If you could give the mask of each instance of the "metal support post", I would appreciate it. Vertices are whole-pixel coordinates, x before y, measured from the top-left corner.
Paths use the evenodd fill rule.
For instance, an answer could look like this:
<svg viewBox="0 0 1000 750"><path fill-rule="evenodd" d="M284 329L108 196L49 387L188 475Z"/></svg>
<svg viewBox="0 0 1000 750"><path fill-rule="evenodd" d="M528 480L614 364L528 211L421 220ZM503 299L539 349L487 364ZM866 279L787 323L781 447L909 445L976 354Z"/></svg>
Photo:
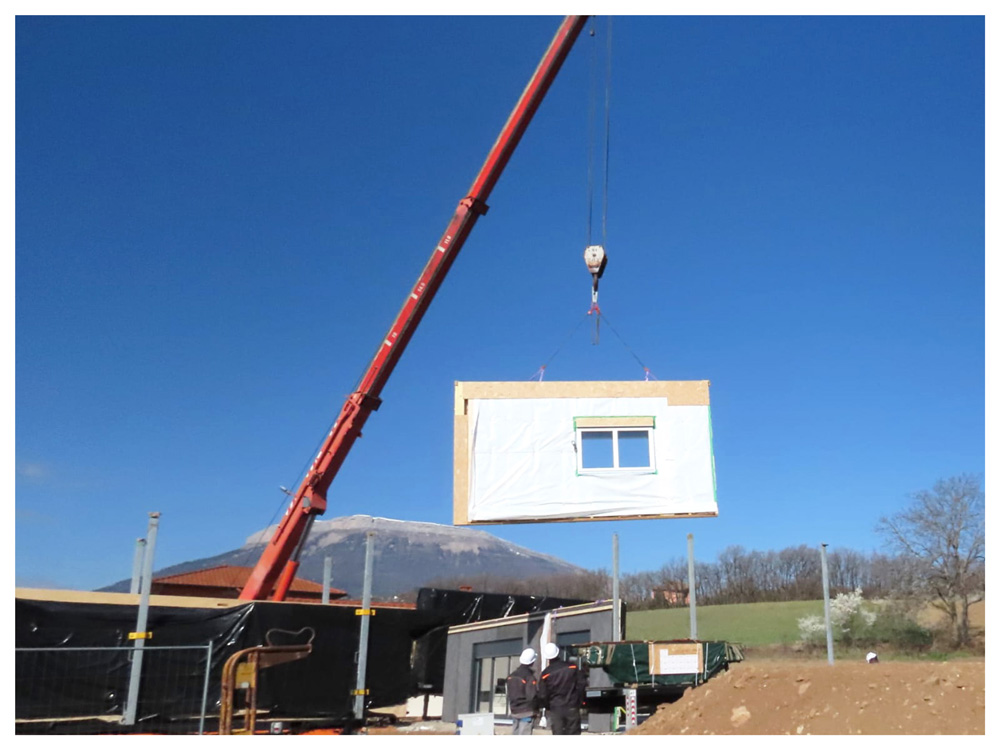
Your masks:
<svg viewBox="0 0 1000 750"><path fill-rule="evenodd" d="M365 686L370 619L371 601L373 551L375 535L375 531L368 531L366 535L366 545L360 632L359 638L358 661L354 708L354 716L357 721L363 721L366 692Z"/></svg>
<svg viewBox="0 0 1000 750"><path fill-rule="evenodd" d="M203 692L198 734L203 736L206 715L211 671L213 648L213 642L209 639L206 649L206 656L205 675L203 687Z"/></svg>
<svg viewBox="0 0 1000 750"><path fill-rule="evenodd" d="M693 534L689 533L687 536L688 556L688 576L689 598L690 628L690 640L697 640L696 589L694 554L694 541Z"/></svg>
<svg viewBox="0 0 1000 750"><path fill-rule="evenodd" d="M619 551L618 534L614 533L612 537L613 546L612 575L613 621L613 630L612 641L617 642L622 639L621 626L621 608L619 578Z"/></svg>
<svg viewBox="0 0 1000 750"><path fill-rule="evenodd" d="M827 556L827 544L822 542L821 549L822 583L823 587L824 607L828 662L832 666L834 663L833 639L832 626L830 612L829 579Z"/></svg>
<svg viewBox="0 0 1000 750"><path fill-rule="evenodd" d="M132 577L130 589L130 594L138 594L140 589L141 573L145 547L146 545L146 540L142 538L137 538L133 564Z"/></svg>
<svg viewBox="0 0 1000 750"><path fill-rule="evenodd" d="M322 598L322 604L329 604L330 600L330 592L332 577L332 557L327 555L324 559L323 581Z"/></svg>
<svg viewBox="0 0 1000 750"><path fill-rule="evenodd" d="M626 731L633 729L638 726L638 712L637 689L633 688L623 688L625 703L625 725Z"/></svg>
<svg viewBox="0 0 1000 750"><path fill-rule="evenodd" d="M135 633L129 635L135 640L125 714L120 722L125 725L135 725L144 645L147 635L146 629L147 625L155 545L160 513L154 512L149 514L146 549L144 556L140 598Z"/></svg>

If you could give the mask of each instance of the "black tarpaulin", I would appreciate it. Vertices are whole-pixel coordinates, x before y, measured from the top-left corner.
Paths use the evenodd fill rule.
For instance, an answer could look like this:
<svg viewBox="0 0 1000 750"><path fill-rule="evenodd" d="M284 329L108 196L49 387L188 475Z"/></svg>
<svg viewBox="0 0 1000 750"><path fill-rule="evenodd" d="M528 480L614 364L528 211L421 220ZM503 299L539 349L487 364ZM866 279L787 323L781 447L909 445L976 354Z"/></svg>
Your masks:
<svg viewBox="0 0 1000 750"><path fill-rule="evenodd" d="M226 609L150 607L147 629L154 634L148 646L213 646L207 714L217 717L223 664L235 651L264 644L268 630L297 631L308 626L316 632L308 658L260 671L257 707L267 717L325 718L336 724L351 718L360 622L353 607L254 602ZM43 724L25 724L26 719L108 716L123 714L131 668L131 650L93 650L97 647L133 645L127 634L135 628L136 606L57 602L15 599L15 646L20 649L87 647L85 651L20 651L16 663L15 712L19 732L80 731ZM443 623L438 613L376 607L376 615L371 617L366 682L369 693L366 704L371 708L402 704L411 693L411 660L414 640ZM205 672L206 650L144 651L137 731L168 731L168 725L200 714ZM107 725L107 731L119 731L115 725Z"/></svg>
<svg viewBox="0 0 1000 750"><path fill-rule="evenodd" d="M354 607L255 601L227 608L150 607L147 629L154 634L146 645L198 647L166 651L144 648L137 726L126 731L115 720L124 713L131 670L131 650L96 650L103 647L134 646L127 636L135 627L137 606L15 599L15 646L19 649L15 666L15 713L18 733L140 732L196 732L204 692L206 644L212 643L206 729L214 732L220 703L222 666L236 651L265 644L269 630L296 631L310 627L315 633L309 657L260 671L257 702L262 721L297 719L342 724L352 718L360 624ZM442 693L448 626L584 603L579 600L433 589L421 589L416 609L378 608L371 618L366 676L367 708L399 705L420 692ZM275 633L271 643L305 642L306 637ZM106 717L97 730L81 726L98 720L84 717Z"/></svg>
<svg viewBox="0 0 1000 750"><path fill-rule="evenodd" d="M425 588L418 591L417 604L417 611L434 611L457 619L449 624L461 624L481 621L587 603L590 600L496 593L485 593L468 591Z"/></svg>

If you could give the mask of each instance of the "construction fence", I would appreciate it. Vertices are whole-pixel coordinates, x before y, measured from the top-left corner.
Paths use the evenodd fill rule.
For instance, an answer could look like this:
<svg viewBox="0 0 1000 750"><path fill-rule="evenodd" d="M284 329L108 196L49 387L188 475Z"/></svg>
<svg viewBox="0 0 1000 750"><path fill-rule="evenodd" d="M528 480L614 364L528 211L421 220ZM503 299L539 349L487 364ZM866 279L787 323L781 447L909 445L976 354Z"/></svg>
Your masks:
<svg viewBox="0 0 1000 750"><path fill-rule="evenodd" d="M132 692L132 664L138 649L127 639L137 626L135 604L68 601L15 597L15 731L20 734L211 734L220 731L220 713L231 719L232 732L240 732L253 714L259 733L349 726L354 719L360 638L359 611L353 606L249 601L229 607L151 605L146 630L154 635L142 647L141 678ZM536 611L577 602L528 596L422 589L415 609L380 607L372 618L365 679L365 711L404 706L410 697L444 693L447 629L453 625ZM310 640L309 653L289 662L278 659L271 653L258 659L259 678L249 681L236 670L234 683L225 678L225 664L236 655L270 644L287 656L288 647L301 645Z"/></svg>
<svg viewBox="0 0 1000 750"><path fill-rule="evenodd" d="M218 715L218 694L210 696L209 688L212 658L212 644L188 646L143 646L140 652L135 646L15 648L15 730L17 734L126 734L131 733L186 734L205 733L207 714ZM137 658L140 662L140 672L133 678L133 665ZM135 684L136 690L130 701L130 688Z"/></svg>

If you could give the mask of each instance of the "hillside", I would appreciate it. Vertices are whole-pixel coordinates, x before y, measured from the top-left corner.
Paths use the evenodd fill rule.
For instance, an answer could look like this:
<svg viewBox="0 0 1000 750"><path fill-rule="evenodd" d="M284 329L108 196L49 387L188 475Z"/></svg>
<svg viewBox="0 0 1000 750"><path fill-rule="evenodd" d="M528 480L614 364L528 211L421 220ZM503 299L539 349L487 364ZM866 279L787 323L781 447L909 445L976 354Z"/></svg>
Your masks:
<svg viewBox="0 0 1000 750"><path fill-rule="evenodd" d="M736 641L750 646L793 643L799 639L798 618L812 614L823 615L823 601L811 601L755 603L703 606L697 606L697 632L699 639ZM690 635L689 608L677 608L629 612L627 618L627 638L644 640L686 638Z"/></svg>
<svg viewBox="0 0 1000 750"><path fill-rule="evenodd" d="M347 591L350 597L359 597L362 589L366 531L376 531L374 559L373 595L382 599L405 594L440 579L478 576L489 574L508 579L583 573L582 569L557 558L532 551L498 538L482 530L422 522L406 521L359 515L316 521L301 555L300 578L322 582L324 558L329 555L333 560L333 586ZM155 571L154 577L174 574L221 565L253 565L276 528L272 526L251 536L242 547L212 556L188 561ZM102 589L106 591L128 591L130 581L124 580Z"/></svg>
<svg viewBox="0 0 1000 750"><path fill-rule="evenodd" d="M798 619L808 615L823 615L823 604L821 600L808 601L757 603L703 606L697 607L699 640L727 640L739 642L749 646L790 645L799 640ZM629 639L648 640L686 638L690 635L689 612L687 607L629 612L627 616L627 635ZM985 630L985 602L977 602L970 609L970 621L974 630ZM940 622L943 616L939 611L929 607L921 614L920 620L926 625Z"/></svg>

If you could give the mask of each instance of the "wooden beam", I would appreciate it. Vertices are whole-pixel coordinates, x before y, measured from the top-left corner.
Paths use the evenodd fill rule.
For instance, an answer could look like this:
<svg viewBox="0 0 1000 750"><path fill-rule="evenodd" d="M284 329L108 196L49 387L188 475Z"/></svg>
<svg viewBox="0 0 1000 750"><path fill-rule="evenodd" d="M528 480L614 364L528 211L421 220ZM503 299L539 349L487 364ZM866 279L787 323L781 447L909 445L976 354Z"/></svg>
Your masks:
<svg viewBox="0 0 1000 750"><path fill-rule="evenodd" d="M456 413L465 406L458 403L474 399L627 398L666 397L670 406L693 405L708 405L710 380L694 381L570 381L456 382Z"/></svg>

